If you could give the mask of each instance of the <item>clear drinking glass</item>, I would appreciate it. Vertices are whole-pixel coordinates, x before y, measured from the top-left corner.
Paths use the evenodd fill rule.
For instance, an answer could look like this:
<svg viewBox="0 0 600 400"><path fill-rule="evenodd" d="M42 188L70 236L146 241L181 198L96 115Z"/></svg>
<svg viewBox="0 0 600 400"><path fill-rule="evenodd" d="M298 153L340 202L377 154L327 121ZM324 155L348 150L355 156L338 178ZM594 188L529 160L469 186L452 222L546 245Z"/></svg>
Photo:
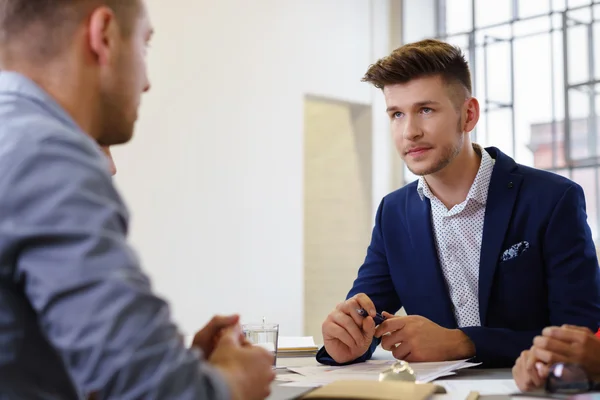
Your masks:
<svg viewBox="0 0 600 400"><path fill-rule="evenodd" d="M273 365L275 368L277 355L278 337L279 324L255 323L257 324L245 324L241 326L246 339L254 345L262 347L273 354Z"/></svg>

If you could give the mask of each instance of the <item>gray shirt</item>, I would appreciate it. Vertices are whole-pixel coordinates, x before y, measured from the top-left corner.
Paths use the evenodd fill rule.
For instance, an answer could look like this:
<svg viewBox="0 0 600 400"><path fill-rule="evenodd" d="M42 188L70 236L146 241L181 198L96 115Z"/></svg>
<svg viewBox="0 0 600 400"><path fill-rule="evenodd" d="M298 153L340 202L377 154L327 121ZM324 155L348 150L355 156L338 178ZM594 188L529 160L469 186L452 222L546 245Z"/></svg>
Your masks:
<svg viewBox="0 0 600 400"><path fill-rule="evenodd" d="M198 350L185 349L171 320L168 304L153 293L147 276L142 272L138 258L127 243L128 211L112 182L107 161L95 142L81 130L57 102L32 81L16 73L0 71L0 399L78 399L97 391L100 399L225 399L230 395L222 375L203 359Z"/></svg>

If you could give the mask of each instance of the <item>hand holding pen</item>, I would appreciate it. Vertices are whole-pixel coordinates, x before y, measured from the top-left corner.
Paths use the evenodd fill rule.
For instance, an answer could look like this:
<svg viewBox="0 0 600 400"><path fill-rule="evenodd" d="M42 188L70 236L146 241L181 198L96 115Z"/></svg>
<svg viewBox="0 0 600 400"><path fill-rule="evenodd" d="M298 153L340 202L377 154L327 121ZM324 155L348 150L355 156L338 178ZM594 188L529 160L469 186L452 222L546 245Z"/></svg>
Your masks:
<svg viewBox="0 0 600 400"><path fill-rule="evenodd" d="M325 348L328 354L338 363L343 363L352 361L362 356L369 348L372 342L376 326L382 322L381 315L377 314L374 304L368 296L362 293L356 295L341 303L329 314L322 326L322 330Z"/></svg>
<svg viewBox="0 0 600 400"><path fill-rule="evenodd" d="M379 313L376 313L374 317L373 318L376 326L380 325L380 324L387 318ZM363 317L365 317L369 315L369 313L364 309L361 308L356 310L359 315Z"/></svg>

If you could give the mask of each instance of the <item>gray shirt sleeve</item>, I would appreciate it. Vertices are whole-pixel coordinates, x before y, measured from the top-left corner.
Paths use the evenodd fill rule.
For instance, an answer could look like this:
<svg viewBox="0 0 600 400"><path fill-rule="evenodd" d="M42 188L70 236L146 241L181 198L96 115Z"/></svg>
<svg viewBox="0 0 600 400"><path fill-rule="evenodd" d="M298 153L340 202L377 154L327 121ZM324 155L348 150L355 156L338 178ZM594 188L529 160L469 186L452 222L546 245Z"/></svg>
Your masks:
<svg viewBox="0 0 600 400"><path fill-rule="evenodd" d="M16 266L14 279L23 286L26 295L37 314L40 326L49 341L61 356L74 382L83 393L97 392L98 398L139 399L224 399L229 397L229 391L221 374L203 359L196 350L186 349L180 340L175 326L171 321L168 304L153 293L148 278L141 270L138 259L126 241L128 218L127 211L113 185L99 150L87 139L78 140L58 135L54 138L23 145L12 153L19 157L3 156L0 165L3 175L0 181L0 190L4 192L0 202L2 229L10 233Z"/></svg>

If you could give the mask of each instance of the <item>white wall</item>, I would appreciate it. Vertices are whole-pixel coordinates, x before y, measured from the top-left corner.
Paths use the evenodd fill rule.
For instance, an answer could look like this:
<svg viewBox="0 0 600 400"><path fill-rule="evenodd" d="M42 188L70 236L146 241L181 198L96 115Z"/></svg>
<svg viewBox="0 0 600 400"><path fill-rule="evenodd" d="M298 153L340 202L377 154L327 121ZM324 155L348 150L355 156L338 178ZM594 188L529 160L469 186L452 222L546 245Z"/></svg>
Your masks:
<svg viewBox="0 0 600 400"><path fill-rule="evenodd" d="M424 39L434 37L436 32L436 15L435 6L436 0L404 0L402 12L403 16L403 27L402 32L404 44Z"/></svg>
<svg viewBox="0 0 600 400"><path fill-rule="evenodd" d="M119 170L116 180L133 214L131 237L157 290L171 302L175 319L189 335L216 313L240 312L246 322L264 317L280 323L282 334L301 334L303 327L303 187L303 96L312 94L370 105L375 91L359 79L374 60L373 40L386 41L385 35L376 34L381 28L372 23L372 12L385 13L386 9L371 9L371 1L326 0L259 0L179 1L149 0L149 8L156 30L148 60L153 89L144 98L134 141L113 151ZM377 116L385 118L383 110L377 109Z"/></svg>

